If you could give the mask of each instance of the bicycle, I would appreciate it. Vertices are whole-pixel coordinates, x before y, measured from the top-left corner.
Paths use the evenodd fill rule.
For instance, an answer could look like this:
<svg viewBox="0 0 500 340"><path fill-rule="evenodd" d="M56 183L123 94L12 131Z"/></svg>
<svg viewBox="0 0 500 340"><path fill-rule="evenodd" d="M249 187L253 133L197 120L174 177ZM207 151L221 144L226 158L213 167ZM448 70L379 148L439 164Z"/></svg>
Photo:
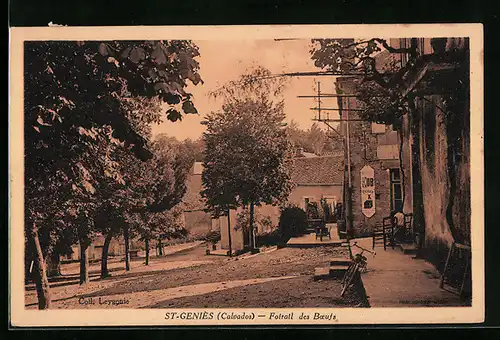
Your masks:
<svg viewBox="0 0 500 340"><path fill-rule="evenodd" d="M361 249L361 253L359 253L353 256L351 250L351 246L349 243L349 254L351 258L351 262L344 276L341 281L342 288L341 293L341 297L343 297L348 288L351 284L354 278L355 277L360 275L360 273L366 272L367 268L367 258L363 254L365 251L372 254L375 257L376 253L360 246L355 242L351 245Z"/></svg>

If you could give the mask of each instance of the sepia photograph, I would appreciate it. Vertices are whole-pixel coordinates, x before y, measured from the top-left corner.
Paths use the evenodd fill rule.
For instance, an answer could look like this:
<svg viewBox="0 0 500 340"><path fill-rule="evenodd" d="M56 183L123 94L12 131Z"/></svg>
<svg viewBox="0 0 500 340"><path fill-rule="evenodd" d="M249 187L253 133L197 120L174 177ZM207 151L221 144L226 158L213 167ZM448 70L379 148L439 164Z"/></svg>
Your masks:
<svg viewBox="0 0 500 340"><path fill-rule="evenodd" d="M264 324L361 323L424 322L478 322L484 318L482 156L482 66L476 63L482 47L481 25L453 25L442 31L406 25L407 32L388 25L380 29L359 26L355 29L320 29L264 27L240 38L227 27L194 28L191 35L158 29L151 35L123 30L118 34L94 28L92 36L54 26L43 36L24 28L17 36L18 58L10 59L17 69L17 107L11 106L11 214L17 214L10 224L11 308L19 311L18 324L42 325L38 313L59 311L68 318L62 324L75 324L86 313L101 326L110 311L121 312L118 323L127 324L147 311L157 316L138 324Z"/></svg>

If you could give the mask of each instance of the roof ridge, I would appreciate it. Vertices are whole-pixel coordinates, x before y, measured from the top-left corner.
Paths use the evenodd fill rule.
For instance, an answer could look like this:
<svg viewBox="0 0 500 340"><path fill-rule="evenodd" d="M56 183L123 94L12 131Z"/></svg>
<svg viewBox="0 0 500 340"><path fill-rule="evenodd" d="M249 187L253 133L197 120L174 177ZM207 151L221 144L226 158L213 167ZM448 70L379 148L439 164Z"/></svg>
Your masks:
<svg viewBox="0 0 500 340"><path fill-rule="evenodd" d="M344 157L344 155L320 155L322 156L310 157L295 157L292 159L310 159L327 158L337 158Z"/></svg>

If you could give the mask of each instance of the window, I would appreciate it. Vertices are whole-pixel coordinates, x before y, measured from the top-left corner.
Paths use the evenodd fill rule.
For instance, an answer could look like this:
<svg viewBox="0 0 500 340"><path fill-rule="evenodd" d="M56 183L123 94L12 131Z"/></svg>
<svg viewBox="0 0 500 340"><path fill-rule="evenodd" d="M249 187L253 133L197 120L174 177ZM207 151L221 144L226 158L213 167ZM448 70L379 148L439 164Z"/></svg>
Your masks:
<svg viewBox="0 0 500 340"><path fill-rule="evenodd" d="M401 182L400 171L399 169L390 169L390 185L391 207L391 211L402 211L403 207L402 180Z"/></svg>
<svg viewBox="0 0 500 340"><path fill-rule="evenodd" d="M304 200L304 210L306 211L309 205L310 201L309 197L305 197Z"/></svg>
<svg viewBox="0 0 500 340"><path fill-rule="evenodd" d="M310 197L304 197L304 210L306 213L308 219L313 219L318 218L318 208L319 202L315 199L317 198L313 197L309 196Z"/></svg>

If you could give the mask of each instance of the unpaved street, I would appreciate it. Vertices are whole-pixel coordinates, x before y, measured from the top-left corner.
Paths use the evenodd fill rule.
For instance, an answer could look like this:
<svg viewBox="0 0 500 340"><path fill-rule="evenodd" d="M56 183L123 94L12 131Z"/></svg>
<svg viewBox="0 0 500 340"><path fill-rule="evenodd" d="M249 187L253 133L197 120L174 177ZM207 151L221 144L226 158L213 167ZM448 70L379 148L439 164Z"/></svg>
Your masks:
<svg viewBox="0 0 500 340"><path fill-rule="evenodd" d="M342 307L367 306L361 286L352 290L343 298L339 298L340 284L337 280L327 280L313 281L314 267L327 265L329 260L336 257L346 256L345 248L321 247L306 249L289 248L273 249L254 255L247 254L237 257L230 258L222 256L205 255L206 245L200 245L193 248L169 255L152 259L150 266L145 266L139 261L133 262L133 268L131 272L115 271L112 277L102 280L97 278L85 287L81 287L77 284L62 285L53 287L55 308L164 308L267 307ZM26 302L29 309L34 307L36 295L34 291L28 291Z"/></svg>

